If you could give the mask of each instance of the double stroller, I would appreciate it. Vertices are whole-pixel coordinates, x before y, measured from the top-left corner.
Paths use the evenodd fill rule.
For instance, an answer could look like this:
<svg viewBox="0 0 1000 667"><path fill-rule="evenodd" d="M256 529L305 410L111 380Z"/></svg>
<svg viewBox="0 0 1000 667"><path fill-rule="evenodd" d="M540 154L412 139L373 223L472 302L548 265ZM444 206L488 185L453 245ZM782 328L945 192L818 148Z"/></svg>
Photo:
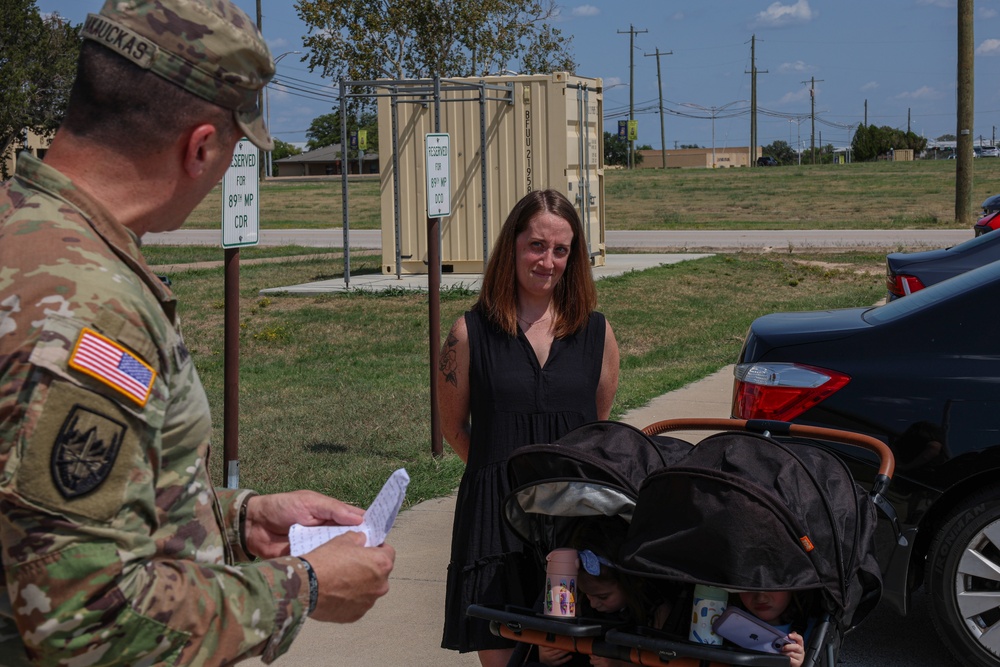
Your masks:
<svg viewBox="0 0 1000 667"><path fill-rule="evenodd" d="M888 507L883 497L894 469L892 454L881 441L851 432L773 422L709 419L684 419L658 422L640 430L618 422L598 422L578 428L554 443L525 446L512 453L507 466L511 490L504 503L504 520L535 551L542 564L550 550L567 546L582 527L615 520L625 523L625 538L614 543L614 567L674 596L673 608L684 610L684 623L658 628L584 616L561 618L543 615L541 608L471 605L468 614L488 620L493 633L519 642L510 666L524 664L533 646L546 646L576 653L597 655L641 665L786 667L787 656L724 645L689 642L691 591L698 583L734 592L767 591L808 592L816 612L806 638L804 665L834 667L845 632L859 624L880 599L881 580L874 554L875 509ZM875 486L867 491L856 484L844 463L822 446L824 441L855 445L876 453L880 466ZM660 434L678 430L716 430L697 445Z"/></svg>

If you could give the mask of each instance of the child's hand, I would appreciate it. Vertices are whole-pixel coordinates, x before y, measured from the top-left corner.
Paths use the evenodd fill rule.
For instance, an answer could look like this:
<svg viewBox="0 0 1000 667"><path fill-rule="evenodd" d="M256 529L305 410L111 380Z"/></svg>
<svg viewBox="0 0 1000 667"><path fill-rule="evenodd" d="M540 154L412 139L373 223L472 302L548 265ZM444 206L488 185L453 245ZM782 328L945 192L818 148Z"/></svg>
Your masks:
<svg viewBox="0 0 1000 667"><path fill-rule="evenodd" d="M791 632L788 637L793 642L783 646L781 650L781 654L788 656L790 660L791 667L801 667L804 660L804 640L802 636L795 632Z"/></svg>
<svg viewBox="0 0 1000 667"><path fill-rule="evenodd" d="M538 650L539 654L539 661L544 665L555 667L566 663L571 659L572 653L555 648L543 646L539 646Z"/></svg>
<svg viewBox="0 0 1000 667"><path fill-rule="evenodd" d="M594 655L590 655L590 663L592 667L629 667L632 663Z"/></svg>

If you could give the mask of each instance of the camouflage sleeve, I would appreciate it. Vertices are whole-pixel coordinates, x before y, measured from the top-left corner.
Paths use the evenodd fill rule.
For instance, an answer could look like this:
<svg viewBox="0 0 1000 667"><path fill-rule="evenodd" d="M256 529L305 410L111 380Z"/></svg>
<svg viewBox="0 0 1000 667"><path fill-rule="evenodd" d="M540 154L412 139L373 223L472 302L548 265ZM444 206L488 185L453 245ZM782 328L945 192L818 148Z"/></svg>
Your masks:
<svg viewBox="0 0 1000 667"><path fill-rule="evenodd" d="M245 535L243 535L246 503L252 497L258 494L254 491L243 489L217 489L216 493L219 500L227 539L232 548L234 561L241 562L254 561L254 557L245 550Z"/></svg>
<svg viewBox="0 0 1000 667"><path fill-rule="evenodd" d="M50 315L30 353L11 355L0 377L0 435L0 541L3 576L0 599L0 664L19 664L7 649L14 646L33 663L90 666L113 664L229 664L249 655L271 662L287 650L304 622L309 604L308 575L301 559L290 557L236 564L245 555L239 547L239 508L253 492L215 489L208 474L208 444L211 428L204 391L189 357L176 350L165 356L148 347L149 335L105 318L103 328L116 334L106 338L125 354L119 368L141 359L155 373L149 380L147 401L141 405L125 396L120 388L72 369L83 335L78 322ZM18 629L14 637L4 633L11 619Z"/></svg>
<svg viewBox="0 0 1000 667"><path fill-rule="evenodd" d="M37 553L17 553L23 560L7 565L7 577L17 626L29 656L39 664L227 664L240 657L255 655L269 663L288 650L304 621L309 602L308 577L300 558L286 557L237 566L211 565L168 559L135 560L124 563L113 540L96 540L93 535L72 534L53 516L51 533L42 532L44 524L36 512L2 504L4 535L27 523L35 526L30 541L42 549ZM46 542L63 545L56 554L42 546Z"/></svg>

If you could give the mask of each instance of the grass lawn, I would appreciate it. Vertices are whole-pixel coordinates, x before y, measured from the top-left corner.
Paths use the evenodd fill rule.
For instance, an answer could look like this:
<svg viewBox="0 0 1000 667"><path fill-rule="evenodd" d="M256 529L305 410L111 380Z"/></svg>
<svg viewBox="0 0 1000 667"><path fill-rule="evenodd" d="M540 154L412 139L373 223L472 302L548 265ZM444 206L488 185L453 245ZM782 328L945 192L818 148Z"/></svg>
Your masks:
<svg viewBox="0 0 1000 667"><path fill-rule="evenodd" d="M363 293L260 297L259 289L342 275L342 260L301 248L300 261L240 265L240 484L264 492L311 488L366 506L394 468L406 467L411 476L408 504L446 494L456 487L464 466L448 449L440 460L430 456L428 337L428 303L425 293ZM621 381L613 416L647 403L651 398L700 378L735 360L750 322L759 315L778 310L807 310L872 304L884 294L882 255L825 253L816 259L804 254L744 254L720 255L598 281L600 307L613 325L622 351ZM205 385L212 405L215 451L211 462L213 478L222 482L223 350L224 283L222 267L171 271L174 289L180 300L184 334ZM476 299L474 294L460 290L443 293L441 307L442 331ZM159 246L146 248L151 264L173 264L190 256L190 250ZM377 270L379 255L351 256L354 271Z"/></svg>
<svg viewBox="0 0 1000 667"><path fill-rule="evenodd" d="M865 229L955 227L955 160L861 163L846 165L810 165L747 169L665 169L607 170L605 177L605 217L607 229L667 230L672 229ZM341 179L333 177L322 182L272 181L261 184L260 228L336 228L342 226ZM353 229L381 229L379 184L376 179L349 183L350 222ZM1000 159L975 159L974 206L1000 191ZM196 229L219 229L221 217L221 191L218 187L197 207L186 225Z"/></svg>
<svg viewBox="0 0 1000 667"><path fill-rule="evenodd" d="M366 506L391 471L403 465L411 473L410 504L454 490L464 466L449 450L438 460L430 455L427 297L416 293L363 293L259 297L260 289L342 276L342 258L336 253L292 247L241 249L240 482L263 493L309 487ZM614 327L621 349L621 381L613 417L734 362L752 319L770 312L870 305L883 296L884 256L858 253L810 255L799 253L720 255L599 281L600 307ZM608 229L849 229L954 227L954 160L717 170L608 170L605 179L606 225ZM212 462L214 479L222 481L223 273L220 248L145 247L151 265L176 265L168 268L181 304L185 335L212 402L216 454ZM341 181L334 179L321 182L272 181L261 185L261 228L332 228L341 226ZM358 230L380 228L379 182L369 180L350 183L351 225ZM976 159L975 205L1000 189L1000 160ZM442 294L441 333L475 301L475 295L461 289ZM190 217L190 228L219 228L220 194L216 189ZM352 272L378 271L381 255L352 252ZM215 266L192 264L216 260Z"/></svg>

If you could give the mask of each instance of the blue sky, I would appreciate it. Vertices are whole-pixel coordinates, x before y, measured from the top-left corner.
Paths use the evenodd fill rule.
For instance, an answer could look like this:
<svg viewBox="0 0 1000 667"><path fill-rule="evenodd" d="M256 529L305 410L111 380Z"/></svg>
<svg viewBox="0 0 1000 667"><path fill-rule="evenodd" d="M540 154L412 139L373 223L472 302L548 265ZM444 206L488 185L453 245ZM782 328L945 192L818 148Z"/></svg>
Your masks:
<svg viewBox="0 0 1000 667"><path fill-rule="evenodd" d="M628 118L630 71L630 28L639 31L634 40L634 96L640 143L660 147L656 51L673 53L660 56L667 148L683 144L713 145L720 146L749 144L749 115L726 116L747 106L751 93L751 36L756 36L758 143L765 145L778 140L809 147L810 88L815 87L816 141L841 147L850 141L851 127L866 122L911 130L930 139L956 132L957 0L660 0L558 0L561 9L556 26L571 37L578 75L604 79L605 130L615 132L619 121ZM280 59L278 72L314 94L274 87L269 93L271 129L274 135L287 142L303 142L311 119L332 109L338 84L313 73L293 54ZM1000 121L1000 0L979 0L975 4L975 141L992 142ZM276 56L289 51L305 51L301 40L307 31L294 10L294 0L262 0L264 36ZM42 13L56 11L76 23L101 6L101 0L36 0ZM235 0L254 19L257 0Z"/></svg>

